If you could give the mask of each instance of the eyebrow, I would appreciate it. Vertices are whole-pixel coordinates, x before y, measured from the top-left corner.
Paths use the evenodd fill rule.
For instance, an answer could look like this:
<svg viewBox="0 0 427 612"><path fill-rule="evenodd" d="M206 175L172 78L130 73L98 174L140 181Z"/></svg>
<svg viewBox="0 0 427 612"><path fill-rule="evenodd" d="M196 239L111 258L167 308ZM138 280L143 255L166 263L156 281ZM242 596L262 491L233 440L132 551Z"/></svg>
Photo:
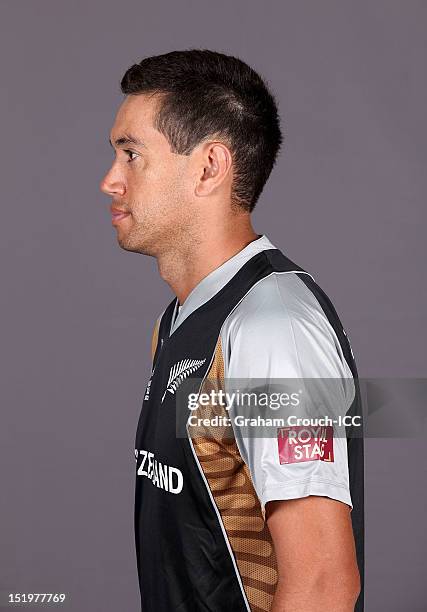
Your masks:
<svg viewBox="0 0 427 612"><path fill-rule="evenodd" d="M133 144L139 146L145 147L145 144L140 140L131 134L127 133L121 137L117 138L114 143L117 147L124 145ZM109 144L114 148L114 146L110 138L109 140Z"/></svg>

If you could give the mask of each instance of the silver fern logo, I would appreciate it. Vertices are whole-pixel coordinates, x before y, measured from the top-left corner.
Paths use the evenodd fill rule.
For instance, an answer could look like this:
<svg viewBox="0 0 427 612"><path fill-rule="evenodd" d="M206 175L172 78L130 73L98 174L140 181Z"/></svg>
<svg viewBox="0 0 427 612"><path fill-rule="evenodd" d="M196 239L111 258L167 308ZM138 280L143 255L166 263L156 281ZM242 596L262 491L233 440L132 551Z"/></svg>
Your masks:
<svg viewBox="0 0 427 612"><path fill-rule="evenodd" d="M185 359L178 362L171 368L167 385L167 387L162 397L161 403L163 403L165 396L168 391L173 395L177 389L184 380L191 374L202 366L206 360L206 358L201 360Z"/></svg>

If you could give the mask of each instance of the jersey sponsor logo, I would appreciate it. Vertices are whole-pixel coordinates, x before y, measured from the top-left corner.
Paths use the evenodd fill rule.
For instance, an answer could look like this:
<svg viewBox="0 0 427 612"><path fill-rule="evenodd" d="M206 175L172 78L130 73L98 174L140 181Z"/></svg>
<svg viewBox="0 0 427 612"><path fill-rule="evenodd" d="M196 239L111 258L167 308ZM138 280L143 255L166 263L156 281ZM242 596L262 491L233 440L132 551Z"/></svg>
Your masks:
<svg viewBox="0 0 427 612"><path fill-rule="evenodd" d="M137 470L137 475L149 478L153 485L170 493L179 494L183 488L183 474L178 468L164 464L157 460L152 452L142 449L141 450L135 449L135 457L137 464L139 456L142 458Z"/></svg>
<svg viewBox="0 0 427 612"><path fill-rule="evenodd" d="M205 362L206 358L199 360L189 359L185 359L178 362L171 367L168 380L167 387L162 397L161 404L163 402L167 392L174 394L183 381L191 374L202 366Z"/></svg>
<svg viewBox="0 0 427 612"><path fill-rule="evenodd" d="M279 460L280 464L286 464L318 460L329 462L334 462L333 445L333 426L297 426L293 427L278 428L278 444Z"/></svg>

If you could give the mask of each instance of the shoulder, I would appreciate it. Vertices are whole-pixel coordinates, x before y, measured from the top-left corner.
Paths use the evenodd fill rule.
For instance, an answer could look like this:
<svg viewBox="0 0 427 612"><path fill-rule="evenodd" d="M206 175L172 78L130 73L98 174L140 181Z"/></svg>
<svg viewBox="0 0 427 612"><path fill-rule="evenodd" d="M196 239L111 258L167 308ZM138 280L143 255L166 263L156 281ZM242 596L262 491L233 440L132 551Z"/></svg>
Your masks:
<svg viewBox="0 0 427 612"><path fill-rule="evenodd" d="M264 327L288 319L316 318L323 313L319 304L314 295L301 279L295 272L273 272L258 282L250 289L231 314L229 322L233 320L235 325L250 325Z"/></svg>
<svg viewBox="0 0 427 612"><path fill-rule="evenodd" d="M314 293L295 272L282 273L274 272L255 284L228 316L221 331L221 339L226 369L231 370L233 376L241 369L243 377L248 370L251 376L265 376L267 372L270 376L287 377L315 377L320 376L331 377L348 375L349 368L345 361L340 344L334 330ZM250 361L251 366L244 365Z"/></svg>

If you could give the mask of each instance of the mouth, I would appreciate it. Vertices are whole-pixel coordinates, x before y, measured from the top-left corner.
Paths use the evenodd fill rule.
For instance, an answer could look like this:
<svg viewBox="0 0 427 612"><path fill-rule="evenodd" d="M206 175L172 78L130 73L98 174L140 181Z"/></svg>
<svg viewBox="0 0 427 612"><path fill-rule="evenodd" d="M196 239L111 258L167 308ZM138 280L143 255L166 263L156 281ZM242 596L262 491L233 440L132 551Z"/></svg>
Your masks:
<svg viewBox="0 0 427 612"><path fill-rule="evenodd" d="M119 210L120 209L111 208L111 212L112 224L115 225L121 221L125 218L130 215L130 213Z"/></svg>

